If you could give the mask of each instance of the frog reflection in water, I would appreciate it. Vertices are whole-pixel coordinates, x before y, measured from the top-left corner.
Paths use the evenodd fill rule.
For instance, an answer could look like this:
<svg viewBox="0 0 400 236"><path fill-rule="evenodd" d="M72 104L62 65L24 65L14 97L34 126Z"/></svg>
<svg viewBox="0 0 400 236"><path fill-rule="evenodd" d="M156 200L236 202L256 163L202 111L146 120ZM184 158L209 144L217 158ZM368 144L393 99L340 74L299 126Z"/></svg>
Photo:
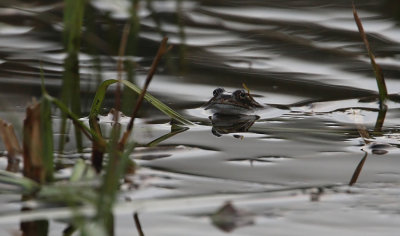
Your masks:
<svg viewBox="0 0 400 236"><path fill-rule="evenodd" d="M211 121L213 126L212 133L217 136L221 136L222 134L226 134L236 132L247 132L249 128L253 125L256 120L260 117L256 115L248 115L256 110L264 107L253 99L250 94L242 90L235 90L232 94L226 93L223 88L218 88L213 91L213 96L204 106L205 110L209 110L213 112L213 116L209 117ZM234 137L242 137L237 135Z"/></svg>

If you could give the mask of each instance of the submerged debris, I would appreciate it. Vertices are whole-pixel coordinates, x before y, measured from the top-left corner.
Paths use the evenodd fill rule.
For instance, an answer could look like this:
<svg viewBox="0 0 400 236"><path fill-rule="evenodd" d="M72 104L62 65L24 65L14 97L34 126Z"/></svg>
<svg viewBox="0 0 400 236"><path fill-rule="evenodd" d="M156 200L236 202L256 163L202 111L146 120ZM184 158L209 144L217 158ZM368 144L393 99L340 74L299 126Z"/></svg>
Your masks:
<svg viewBox="0 0 400 236"><path fill-rule="evenodd" d="M324 189L319 187L320 188L312 188L311 191L310 196L310 200L311 202L315 202L320 201L321 194L322 196L324 192Z"/></svg>

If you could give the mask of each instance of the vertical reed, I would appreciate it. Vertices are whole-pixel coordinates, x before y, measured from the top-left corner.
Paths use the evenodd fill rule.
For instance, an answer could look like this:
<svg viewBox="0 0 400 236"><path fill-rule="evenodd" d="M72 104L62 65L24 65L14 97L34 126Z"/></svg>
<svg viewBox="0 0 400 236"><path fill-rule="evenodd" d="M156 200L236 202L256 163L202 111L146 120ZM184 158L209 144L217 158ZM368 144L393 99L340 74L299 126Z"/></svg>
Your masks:
<svg viewBox="0 0 400 236"><path fill-rule="evenodd" d="M353 15L359 31L362 39L367 50L371 63L376 79L379 93L380 107L382 109L386 108L385 107L384 105L388 95L385 81L384 76L382 70L378 64L376 63L374 54L373 53L367 38L367 36L362 25L361 21L358 16L354 3L352 4L353 10Z"/></svg>
<svg viewBox="0 0 400 236"><path fill-rule="evenodd" d="M86 0L65 0L64 17L64 45L67 52L67 56L64 63L64 69L62 86L61 97L61 101L69 107L70 107L73 113L80 117L81 115L81 109L80 86L79 63L79 55L81 40L81 32L85 8ZM75 128L76 143L78 151L82 151L82 135L78 128ZM60 133L64 136L66 132L66 114L63 114L63 119ZM64 147L65 138L60 138L59 151L62 152Z"/></svg>

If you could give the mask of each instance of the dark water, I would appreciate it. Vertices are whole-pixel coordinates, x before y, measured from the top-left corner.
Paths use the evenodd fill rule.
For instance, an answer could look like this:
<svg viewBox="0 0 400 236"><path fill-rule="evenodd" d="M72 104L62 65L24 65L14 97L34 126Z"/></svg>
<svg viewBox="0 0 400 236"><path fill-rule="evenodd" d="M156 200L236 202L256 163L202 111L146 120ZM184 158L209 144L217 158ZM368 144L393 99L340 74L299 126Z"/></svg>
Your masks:
<svg viewBox="0 0 400 236"><path fill-rule="evenodd" d="M138 211L146 235L227 235L211 224L209 216L228 200L253 215L254 224L235 229L229 235L318 235L397 235L400 218L399 128L400 106L395 95L388 102L386 115L379 111L376 82L363 44L354 22L350 1L203 1L152 1L150 6L141 0L139 5L140 29L135 59L137 63L136 82L141 85L163 34L167 35L174 48L160 67L150 87L150 92L192 121L197 125L162 142L156 147L144 147L150 142L170 132L169 119L147 105L135 127L134 140L143 145L132 156L141 166L137 175L130 177L139 187L133 190L122 190L120 203L116 207L116 235L131 235L135 233L131 212ZM48 91L56 96L60 91L64 54L61 38L62 5L58 3L20 3L12 3L13 8L0 8L0 65L1 117L20 127L25 106L32 96L40 96L40 78L39 67L43 66ZM84 110L88 111L98 80L117 78L116 58L120 35L125 21L129 18L128 1L114 1L99 0L91 2L92 16L100 17L96 26L99 33L95 54L89 42L84 42L80 59ZM400 47L399 4L395 1L371 1L356 2L358 11L377 59L384 72L389 94L396 94L400 91L399 72ZM242 87L243 82L249 87L255 99L268 107L256 113L259 117L248 130L234 130L229 122L214 120L214 134L209 116L213 115L199 107L212 96L212 92L217 86L232 91ZM18 229L19 217L1 214L0 221L3 234ZM367 159L357 182L353 187L348 187L352 174L366 153ZM384 144L382 149L366 145L358 132L359 128L372 134L371 142ZM65 226L62 222L50 221L51 235L57 235ZM4 196L1 200L7 209L17 209L18 204ZM110 35L104 14L111 16L114 35ZM379 115L385 115L384 122L377 122ZM74 147L72 143L66 147L73 152ZM53 212L55 218L59 217L58 212ZM109 94L110 105L113 93Z"/></svg>

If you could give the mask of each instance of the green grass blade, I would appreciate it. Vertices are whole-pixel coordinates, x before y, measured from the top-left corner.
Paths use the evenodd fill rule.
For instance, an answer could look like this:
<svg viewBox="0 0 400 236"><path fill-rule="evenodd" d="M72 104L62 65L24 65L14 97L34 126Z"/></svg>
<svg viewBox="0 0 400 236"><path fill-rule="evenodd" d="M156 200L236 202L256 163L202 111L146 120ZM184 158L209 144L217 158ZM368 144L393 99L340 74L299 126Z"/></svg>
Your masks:
<svg viewBox="0 0 400 236"><path fill-rule="evenodd" d="M181 115L169 107L153 96L146 92L145 99L154 106L165 114L175 120L184 125L193 125L195 124L186 119ZM103 101L105 96L106 91L109 85L117 82L119 80L111 79L103 82L99 87L96 93L94 100L92 104L91 110L89 118L93 118L97 116L100 110ZM122 80L122 83L130 89L139 94L140 94L142 90L134 84L126 80Z"/></svg>
<svg viewBox="0 0 400 236"><path fill-rule="evenodd" d="M81 116L80 82L79 63L79 54L83 21L84 14L85 10L86 0L65 0L64 15L63 24L64 22L64 45L67 52L67 56L64 62L64 68L61 92L61 101L69 107L77 116ZM77 147L79 151L82 151L82 135L79 129L75 126L75 138ZM65 135L66 127L66 115L63 114L60 133ZM59 147L61 153L63 150L65 141L64 136L61 136Z"/></svg>
<svg viewBox="0 0 400 236"><path fill-rule="evenodd" d="M29 179L29 178L22 177L19 175L6 171L0 170L0 183L11 185L20 188L22 194L30 194L36 191L40 188L38 183ZM5 191L0 189L0 193L1 192Z"/></svg>
<svg viewBox="0 0 400 236"><path fill-rule="evenodd" d="M42 138L42 155L45 171L45 177L46 181L53 181L54 165L54 154L53 133L52 129L51 108L51 103L46 97L48 94L45 87L43 70L41 65L40 69L41 81L41 89L42 95L40 107L40 115L41 119L40 122L40 126Z"/></svg>
<svg viewBox="0 0 400 236"><path fill-rule="evenodd" d="M94 119L96 118L99 113L107 90L110 85L115 83L118 81L116 80L107 80L103 82L102 82L99 87L98 87L94 98L92 103L91 110L89 116L89 120Z"/></svg>
<svg viewBox="0 0 400 236"><path fill-rule="evenodd" d="M101 223L97 223L96 221L96 223L84 224L81 225L80 231L80 235L83 236L105 236L110 235L109 232L107 232L106 228Z"/></svg>
<svg viewBox="0 0 400 236"><path fill-rule="evenodd" d="M80 128L82 130L91 135L92 138L102 144L104 144L104 142L103 138L99 136L82 122L83 121L79 120L79 117L75 115L72 111L69 110L65 104L64 104L59 100L53 97L48 94L45 94L44 97L54 104L71 119L73 120L74 124Z"/></svg>
<svg viewBox="0 0 400 236"><path fill-rule="evenodd" d="M95 171L91 166L87 164L81 159L79 159L75 164L71 175L70 178L70 182L78 182L82 180L86 180L94 178L96 176L96 172Z"/></svg>
<svg viewBox="0 0 400 236"><path fill-rule="evenodd" d="M164 141L176 135L189 129L188 127L181 127L173 131L156 139L148 143L146 146L151 147L152 147L156 146L163 141Z"/></svg>
<svg viewBox="0 0 400 236"><path fill-rule="evenodd" d="M124 173L124 168L126 161L122 158L122 154L118 147L118 142L121 132L121 125L117 122L113 127L110 140L108 143L108 161L105 174L102 179L102 184L100 188L100 193L98 198L97 207L97 214L95 218L99 223L105 227L107 232L112 232L114 227L114 220L112 212L113 206L115 202L120 183L120 179Z"/></svg>
<svg viewBox="0 0 400 236"><path fill-rule="evenodd" d="M54 165L54 158L53 133L52 129L51 108L51 102L43 97L42 96L40 107L40 125L42 141L42 156L45 172L45 176L46 182L53 181Z"/></svg>
<svg viewBox="0 0 400 236"><path fill-rule="evenodd" d="M162 112L168 116L174 119L180 123L184 125L193 125L195 124L183 117L183 116L176 112L172 109L150 94L146 93L144 98L145 98L147 102L148 102L154 106ZM140 94L142 90L136 85L128 81L124 80L122 82L123 84L137 93Z"/></svg>

